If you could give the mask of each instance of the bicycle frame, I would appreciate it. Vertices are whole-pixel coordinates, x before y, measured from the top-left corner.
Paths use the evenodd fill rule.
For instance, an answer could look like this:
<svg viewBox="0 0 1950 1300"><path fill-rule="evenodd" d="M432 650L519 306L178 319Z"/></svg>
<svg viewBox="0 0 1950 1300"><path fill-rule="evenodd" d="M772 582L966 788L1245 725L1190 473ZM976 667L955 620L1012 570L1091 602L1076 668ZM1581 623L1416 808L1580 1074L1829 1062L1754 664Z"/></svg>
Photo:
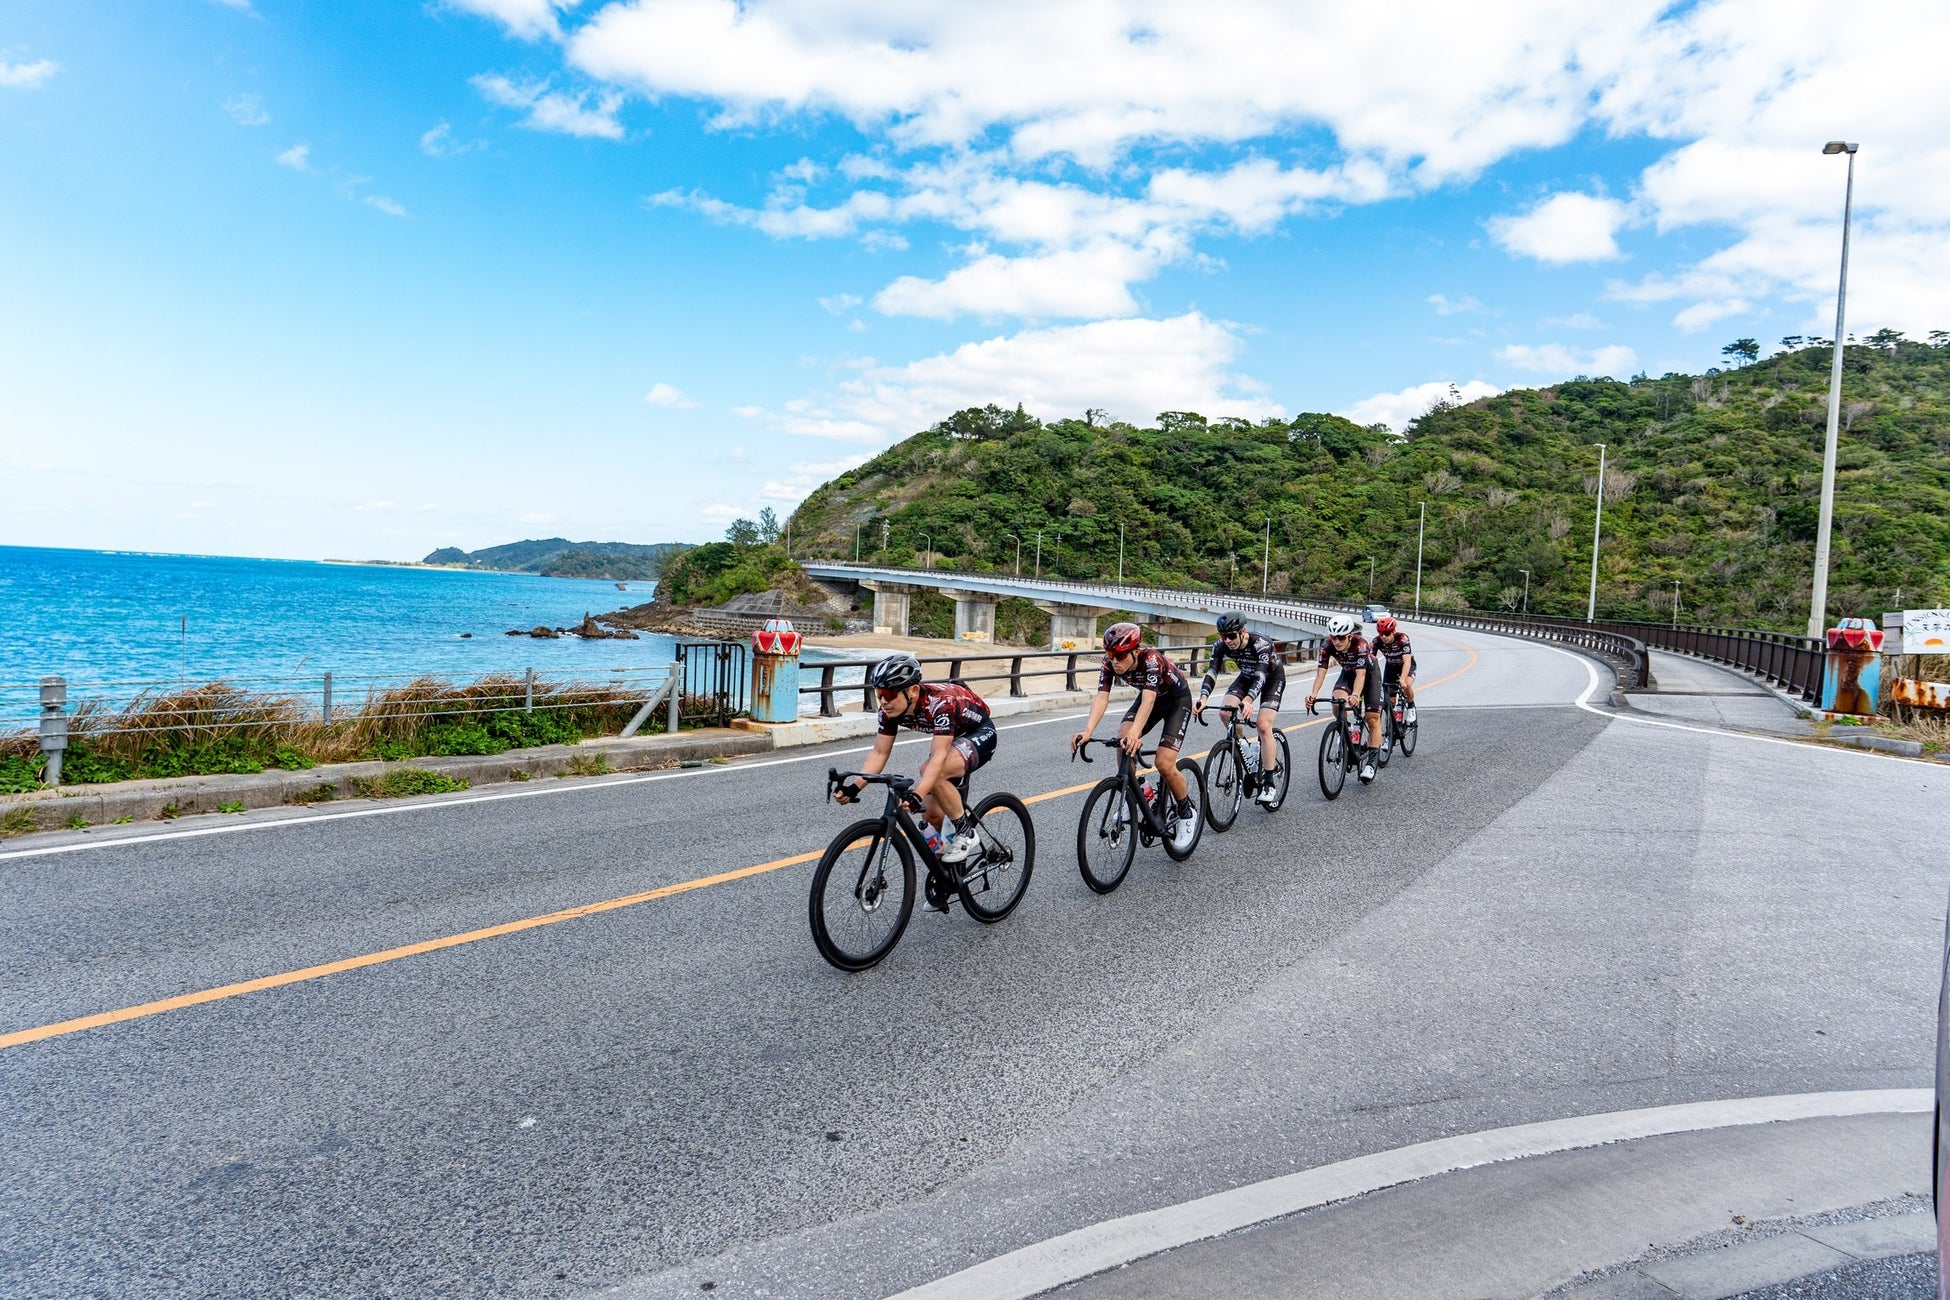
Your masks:
<svg viewBox="0 0 1950 1300"><path fill-rule="evenodd" d="M842 772L829 768L827 798L830 802L844 782L857 779L864 785L880 784L886 786L886 798L882 818L886 833L880 852L884 854L886 841L897 828L915 851L926 869L952 888L952 876L948 864L942 862L929 845L906 801L912 797L913 778L884 773ZM967 804L967 781L965 776L953 782ZM868 869L877 864L876 858L868 863Z"/></svg>
<svg viewBox="0 0 1950 1300"><path fill-rule="evenodd" d="M1118 778L1122 783L1128 804L1137 808L1139 821L1148 832L1162 839L1169 834L1162 821L1160 804L1172 797L1160 770L1158 786L1162 794L1155 803L1144 799L1132 754L1124 750L1116 740L1088 739L1079 746L1074 755L1086 763L1093 763L1087 751L1093 745L1117 749L1119 756ZM1136 762L1155 761L1157 751L1140 749L1135 756Z"/></svg>

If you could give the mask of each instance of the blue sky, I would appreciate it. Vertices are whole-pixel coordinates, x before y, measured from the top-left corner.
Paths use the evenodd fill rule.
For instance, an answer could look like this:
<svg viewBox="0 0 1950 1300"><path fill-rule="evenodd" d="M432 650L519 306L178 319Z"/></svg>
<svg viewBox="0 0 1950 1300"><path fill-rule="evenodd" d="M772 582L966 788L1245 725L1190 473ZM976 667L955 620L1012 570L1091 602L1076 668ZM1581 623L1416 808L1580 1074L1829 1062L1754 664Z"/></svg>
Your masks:
<svg viewBox="0 0 1950 1300"><path fill-rule="evenodd" d="M1166 408L1258 417L1326 409L1401 426L1453 382L1469 396L1572 375L1705 368L1728 340L1830 332L1843 169L1821 142L1860 139L1850 330L1950 328L1950 149L1939 127L1950 96L1932 61L1950 33L1941 5L1613 4L1584 13L1522 0L1494 25L1458 23L1453 5L1407 4L1389 15L1281 2L935 5L875 0L441 0L391 4L284 0L9 0L0 23L0 467L9 484L0 542L268 555L401 558L552 533L617 540L708 540L734 515L789 507L816 483L959 406L994 400L1053 417L1097 406L1139 422Z"/></svg>

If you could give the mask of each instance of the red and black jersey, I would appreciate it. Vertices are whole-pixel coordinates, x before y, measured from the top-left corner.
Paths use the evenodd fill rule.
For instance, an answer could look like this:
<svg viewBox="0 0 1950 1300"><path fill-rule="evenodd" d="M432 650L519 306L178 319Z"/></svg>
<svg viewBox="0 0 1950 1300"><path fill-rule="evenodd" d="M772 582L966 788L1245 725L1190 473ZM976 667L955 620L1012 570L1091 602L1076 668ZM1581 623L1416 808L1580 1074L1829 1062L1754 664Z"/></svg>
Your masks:
<svg viewBox="0 0 1950 1300"><path fill-rule="evenodd" d="M990 715L985 701L970 688L959 683L921 683L913 707L896 719L882 709L879 713L877 732L881 735L895 735L900 728L936 735L959 737L969 734L990 721Z"/></svg>
<svg viewBox="0 0 1950 1300"><path fill-rule="evenodd" d="M1109 692L1114 681L1140 689L1157 692L1161 695L1185 694L1189 697L1189 684L1183 673L1165 652L1154 647L1144 647L1135 651L1131 667L1123 673L1114 672L1108 655L1102 662L1098 690L1101 694Z"/></svg>
<svg viewBox="0 0 1950 1300"><path fill-rule="evenodd" d="M1392 639L1378 635L1374 639L1371 648L1372 654L1380 656L1389 666L1399 667L1412 652L1408 635L1398 631Z"/></svg>
<svg viewBox="0 0 1950 1300"><path fill-rule="evenodd" d="M1319 664L1323 669L1337 662L1344 672L1373 668L1372 648L1366 638L1357 632L1349 637L1346 647L1337 649L1330 638L1323 637L1320 643Z"/></svg>

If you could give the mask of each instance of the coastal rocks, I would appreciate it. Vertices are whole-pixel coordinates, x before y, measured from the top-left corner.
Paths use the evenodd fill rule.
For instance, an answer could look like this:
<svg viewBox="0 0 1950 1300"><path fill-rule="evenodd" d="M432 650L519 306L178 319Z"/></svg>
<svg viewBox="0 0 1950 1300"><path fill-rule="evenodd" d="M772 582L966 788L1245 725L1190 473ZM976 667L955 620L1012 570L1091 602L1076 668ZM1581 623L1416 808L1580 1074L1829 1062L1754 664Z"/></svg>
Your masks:
<svg viewBox="0 0 1950 1300"><path fill-rule="evenodd" d="M564 636L574 636L584 639L639 639L636 632L625 629L614 629L605 627L586 612L584 618L580 624L572 628L539 626L527 631L518 629L507 631L506 636L527 636L537 639L558 639Z"/></svg>

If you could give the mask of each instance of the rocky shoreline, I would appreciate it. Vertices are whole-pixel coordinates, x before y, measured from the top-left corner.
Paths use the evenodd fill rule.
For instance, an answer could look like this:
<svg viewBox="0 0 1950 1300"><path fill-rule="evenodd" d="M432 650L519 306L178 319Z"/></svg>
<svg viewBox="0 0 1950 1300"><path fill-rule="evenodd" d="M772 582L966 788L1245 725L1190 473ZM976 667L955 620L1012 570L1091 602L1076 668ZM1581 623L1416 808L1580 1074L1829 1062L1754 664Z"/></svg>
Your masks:
<svg viewBox="0 0 1950 1300"><path fill-rule="evenodd" d="M532 629L512 629L506 632L507 636L527 636L538 639L555 639L565 636L573 636L585 639L639 639L637 632L627 627L604 626L616 622L614 615L604 615L599 619L585 612L584 619L575 627L556 627L538 626Z"/></svg>

